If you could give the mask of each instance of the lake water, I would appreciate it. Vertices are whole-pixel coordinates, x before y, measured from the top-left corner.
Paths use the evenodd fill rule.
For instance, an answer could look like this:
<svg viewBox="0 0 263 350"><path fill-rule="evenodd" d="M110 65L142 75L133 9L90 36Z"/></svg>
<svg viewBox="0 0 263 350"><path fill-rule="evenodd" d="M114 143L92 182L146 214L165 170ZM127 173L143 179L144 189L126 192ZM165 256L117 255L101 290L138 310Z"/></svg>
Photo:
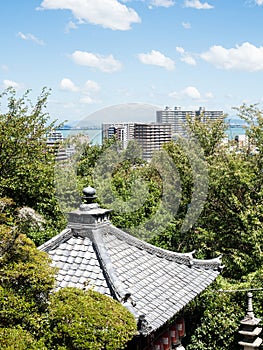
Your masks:
<svg viewBox="0 0 263 350"><path fill-rule="evenodd" d="M69 136L81 134L82 136L83 134L88 136L91 144L96 144L101 145L102 143L102 130L100 129L78 129L74 130L69 129L65 130L60 130L63 135L64 139L65 138Z"/></svg>
<svg viewBox="0 0 263 350"><path fill-rule="evenodd" d="M234 140L235 138L235 136L240 135L244 135L245 133L245 129L241 126L239 127L229 127L226 132L227 137L228 135L229 140Z"/></svg>

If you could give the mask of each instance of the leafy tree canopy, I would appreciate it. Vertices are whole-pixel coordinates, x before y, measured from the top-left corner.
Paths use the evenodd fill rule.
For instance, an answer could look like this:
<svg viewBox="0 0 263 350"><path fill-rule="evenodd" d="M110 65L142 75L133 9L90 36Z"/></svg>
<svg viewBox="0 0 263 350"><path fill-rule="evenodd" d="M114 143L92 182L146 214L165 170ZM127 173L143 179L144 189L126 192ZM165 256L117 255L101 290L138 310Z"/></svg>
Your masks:
<svg viewBox="0 0 263 350"><path fill-rule="evenodd" d="M47 135L58 127L56 121L50 122L49 114L45 111L49 94L47 89L43 89L35 104L32 103L29 98L30 91L26 91L21 97L16 97L16 92L13 88L9 88L0 94L0 104L1 108L0 113L0 197L7 197L12 199L16 204L16 206L27 206L32 208L43 214L48 218L58 220L59 212L55 197L55 191L53 183L53 177L55 157L54 152L46 143Z"/></svg>
<svg viewBox="0 0 263 350"><path fill-rule="evenodd" d="M49 308L49 321L52 332L50 338L51 348L83 350L89 349L92 350L99 350L103 349L108 350L124 349L128 341L132 339L137 332L137 328L135 320L132 314L123 306L118 302L108 297L94 291L90 289L86 291L68 287L60 290L51 296Z"/></svg>
<svg viewBox="0 0 263 350"><path fill-rule="evenodd" d="M33 242L14 228L0 225L0 306L0 349L13 349L14 344L16 349L66 349L106 349L111 350L124 348L127 343L135 334L137 330L135 318L125 307L116 301L91 290L85 291L73 288L67 288L54 292L55 269L50 266L51 261L45 253L37 250Z"/></svg>

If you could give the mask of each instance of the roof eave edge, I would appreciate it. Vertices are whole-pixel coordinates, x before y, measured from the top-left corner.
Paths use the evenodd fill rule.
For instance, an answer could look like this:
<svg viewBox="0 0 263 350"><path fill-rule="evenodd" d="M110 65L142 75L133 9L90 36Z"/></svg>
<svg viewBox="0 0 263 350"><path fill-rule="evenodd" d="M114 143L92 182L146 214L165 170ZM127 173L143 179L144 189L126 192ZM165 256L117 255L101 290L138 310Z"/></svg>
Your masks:
<svg viewBox="0 0 263 350"><path fill-rule="evenodd" d="M66 227L63 231L46 242L38 247L37 249L41 251L47 252L53 249L59 245L61 243L69 239L73 234L71 228Z"/></svg>

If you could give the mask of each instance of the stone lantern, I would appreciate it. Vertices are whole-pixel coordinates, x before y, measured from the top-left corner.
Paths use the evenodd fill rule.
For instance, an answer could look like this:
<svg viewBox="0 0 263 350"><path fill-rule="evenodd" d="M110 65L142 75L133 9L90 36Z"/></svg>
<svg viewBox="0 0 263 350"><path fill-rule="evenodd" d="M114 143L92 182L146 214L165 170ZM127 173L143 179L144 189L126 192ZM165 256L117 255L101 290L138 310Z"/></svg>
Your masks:
<svg viewBox="0 0 263 350"><path fill-rule="evenodd" d="M243 346L243 350L249 350L258 349L262 342L262 340L259 336L262 330L262 328L258 327L259 323L260 323L261 319L255 317L253 311L252 298L252 294L250 291L248 294L248 306L247 313L245 317L240 323L241 323L241 327L239 331L239 335L240 334L244 337L242 341L239 341L239 345Z"/></svg>

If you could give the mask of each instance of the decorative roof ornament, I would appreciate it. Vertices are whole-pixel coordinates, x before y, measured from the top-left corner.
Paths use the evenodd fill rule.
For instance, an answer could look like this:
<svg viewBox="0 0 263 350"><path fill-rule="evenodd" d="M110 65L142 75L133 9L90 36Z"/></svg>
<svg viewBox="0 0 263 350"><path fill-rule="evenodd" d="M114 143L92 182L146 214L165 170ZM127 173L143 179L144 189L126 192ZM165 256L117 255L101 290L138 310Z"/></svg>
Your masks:
<svg viewBox="0 0 263 350"><path fill-rule="evenodd" d="M87 203L92 203L95 198L96 200L97 196L95 196L96 192L96 191L93 187L89 186L85 188L84 187L83 192L82 190L84 196L82 197L86 202Z"/></svg>
<svg viewBox="0 0 263 350"><path fill-rule="evenodd" d="M96 190L93 187L89 186L87 187L85 187L82 192L83 194L82 198L84 202L80 206L80 210L83 211L87 211L91 209L97 208L100 206L96 203L94 203L94 202L97 197L95 194L96 194Z"/></svg>

